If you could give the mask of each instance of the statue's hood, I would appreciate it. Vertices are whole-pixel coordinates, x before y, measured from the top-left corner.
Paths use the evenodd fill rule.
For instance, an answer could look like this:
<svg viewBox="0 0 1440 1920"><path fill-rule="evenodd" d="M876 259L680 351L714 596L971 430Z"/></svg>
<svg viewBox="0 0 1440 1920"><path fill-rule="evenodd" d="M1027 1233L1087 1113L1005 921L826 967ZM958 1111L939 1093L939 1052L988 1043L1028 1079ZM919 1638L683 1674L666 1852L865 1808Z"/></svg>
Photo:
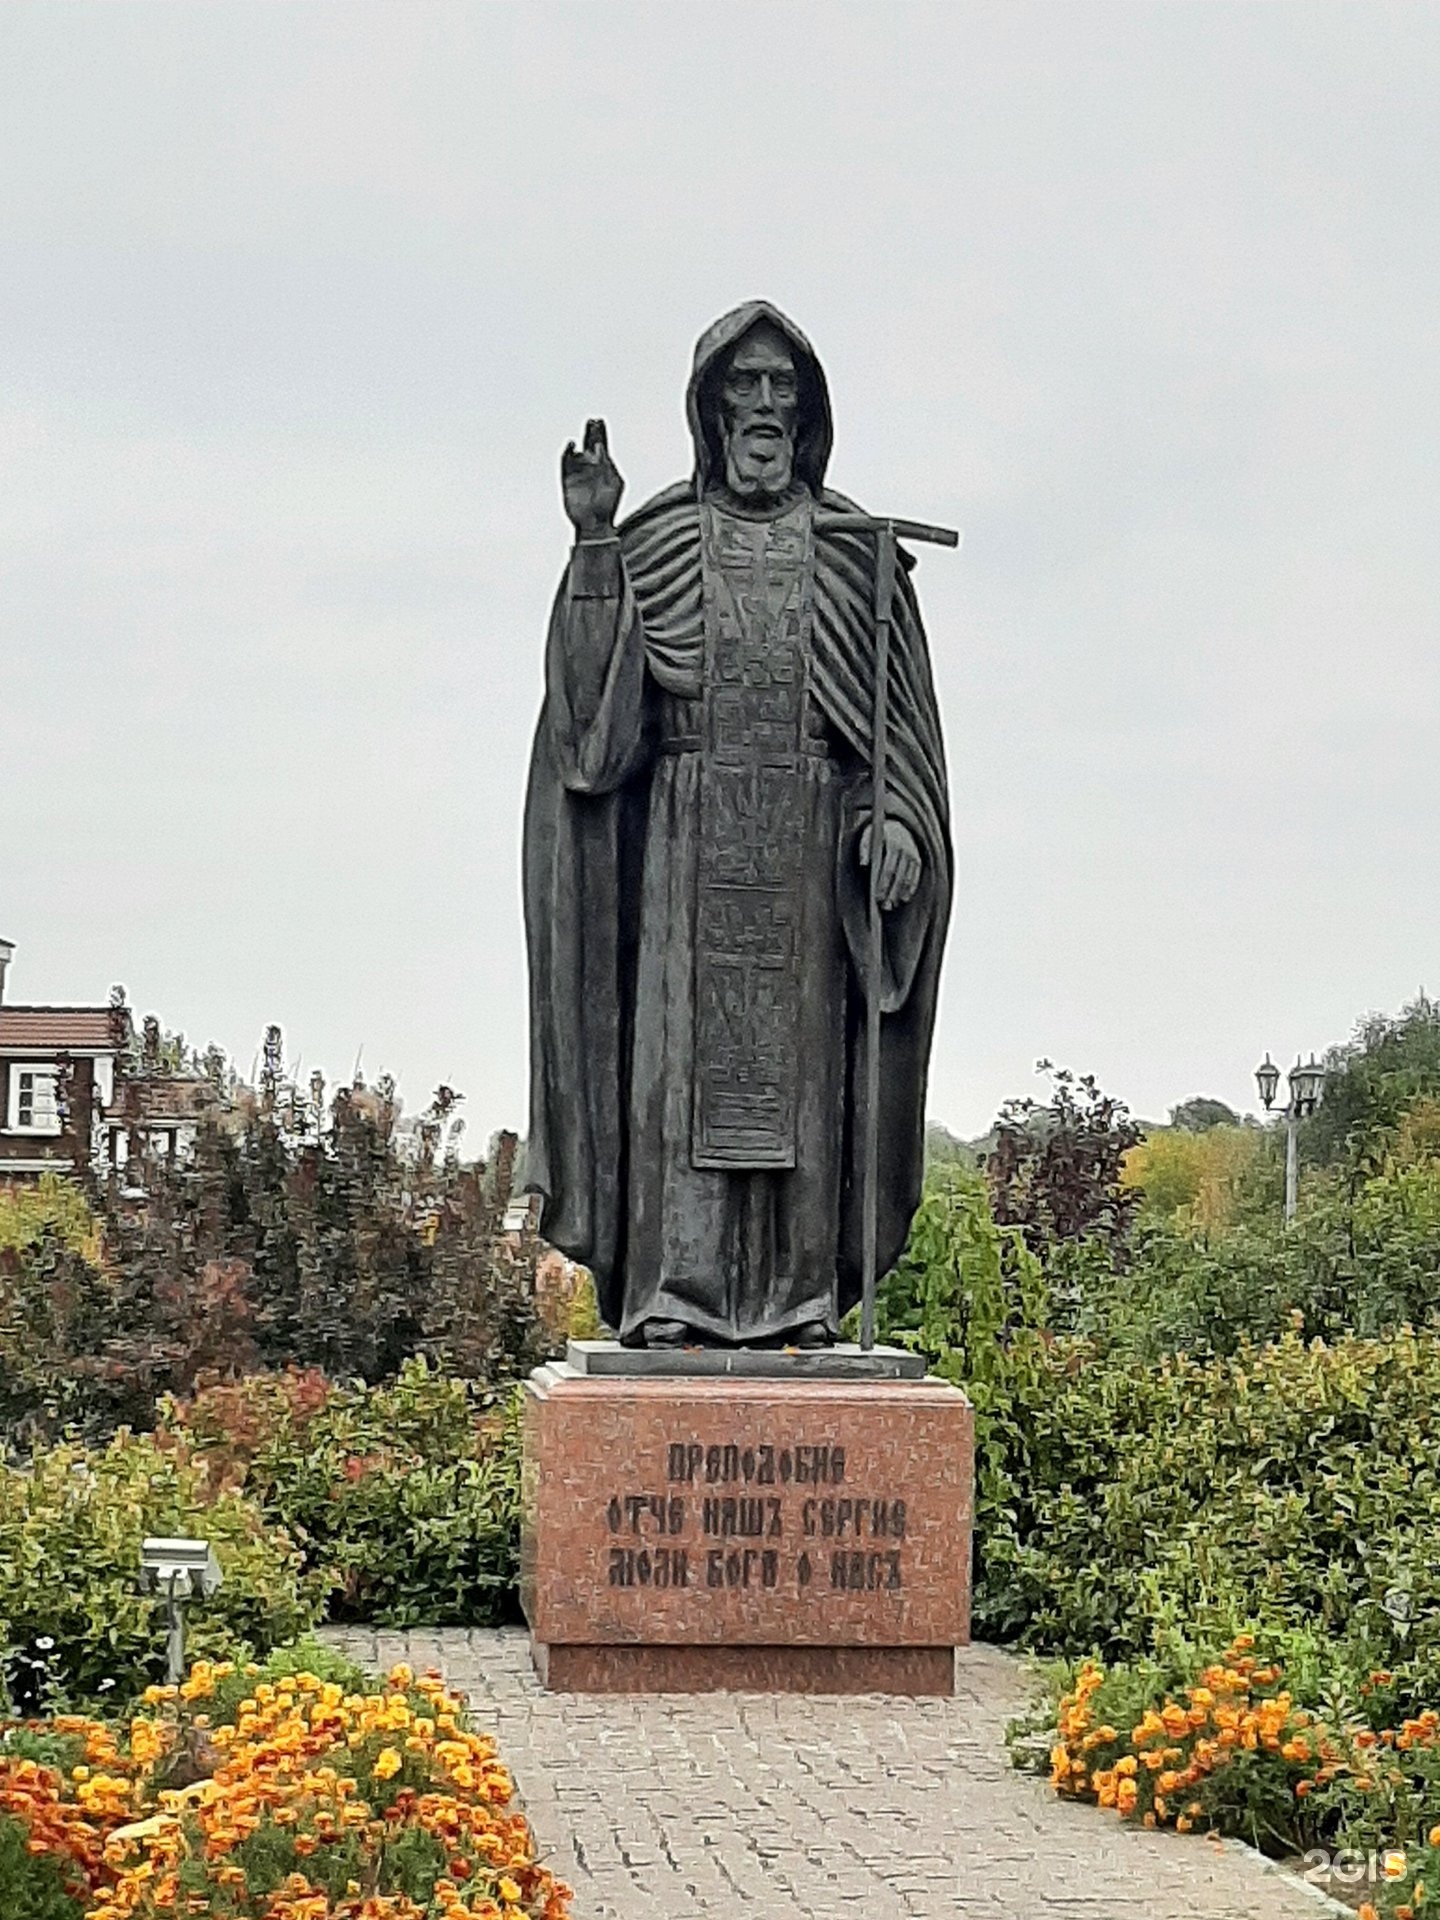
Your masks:
<svg viewBox="0 0 1440 1920"><path fill-rule="evenodd" d="M717 389L728 353L757 322L767 321L787 339L795 358L799 383L799 404L795 471L817 497L820 492L831 450L833 434L828 390L823 369L808 339L792 321L769 302L758 300L742 304L713 323L698 340L686 401L687 417L695 449L697 489L702 492L723 470L723 453L718 440L716 417Z"/></svg>

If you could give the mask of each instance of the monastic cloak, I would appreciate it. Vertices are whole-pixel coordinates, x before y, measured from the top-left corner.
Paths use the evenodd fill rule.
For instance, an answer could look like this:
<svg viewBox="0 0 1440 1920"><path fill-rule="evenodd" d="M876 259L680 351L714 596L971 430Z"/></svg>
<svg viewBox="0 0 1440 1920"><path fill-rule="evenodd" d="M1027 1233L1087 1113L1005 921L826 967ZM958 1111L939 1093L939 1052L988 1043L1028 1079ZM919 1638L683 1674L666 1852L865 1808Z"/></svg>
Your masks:
<svg viewBox="0 0 1440 1920"><path fill-rule="evenodd" d="M696 451L696 476L661 493L620 525L618 548L577 546L554 604L547 648L546 693L534 744L525 816L524 896L530 971L531 1108L526 1180L543 1198L542 1233L594 1274L602 1316L630 1333L648 1313L675 1314L713 1337L776 1338L808 1317L834 1321L859 1298L867 876L857 849L869 816L874 692L874 539L864 533L827 530L826 515L856 508L823 485L832 432L824 375L804 335L768 304L752 302L715 325L699 344L686 404ZM685 1153L655 1122L654 1076L689 1071L688 1038L657 1052L657 982L691 972L694 805L689 730L705 699L701 515L722 469L714 391L733 345L760 319L782 330L801 380L795 472L813 511L813 608L809 622L809 695L837 769L833 790L816 791L808 818L814 842L807 883L824 895L812 921L832 951L815 957L817 988L808 1016L828 1022L809 1071L836 1106L834 1162L818 1131L802 1132L795 1174L767 1175L783 1209L787 1181L813 1213L818 1178L829 1218L827 1310L816 1313L814 1284L754 1305L737 1330L656 1290L652 1212L666 1201L650 1182L649 1157ZM925 638L905 556L896 584L890 652L887 812L911 830L923 869L914 899L884 917L879 1130L878 1255L882 1273L900 1254L921 1189L926 1079L952 876L944 755Z"/></svg>

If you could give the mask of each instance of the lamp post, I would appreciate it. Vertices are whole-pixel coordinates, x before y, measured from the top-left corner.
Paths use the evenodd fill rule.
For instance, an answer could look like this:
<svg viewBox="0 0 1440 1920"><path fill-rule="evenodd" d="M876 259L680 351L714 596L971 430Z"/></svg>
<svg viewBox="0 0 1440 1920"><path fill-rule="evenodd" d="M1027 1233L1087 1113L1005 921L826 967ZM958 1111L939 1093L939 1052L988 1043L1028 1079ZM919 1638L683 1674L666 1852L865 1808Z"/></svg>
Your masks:
<svg viewBox="0 0 1440 1920"><path fill-rule="evenodd" d="M1298 1057L1287 1077L1288 1102L1282 1113L1286 1122L1286 1175L1284 1216L1287 1224L1294 1220L1297 1202L1298 1175L1297 1130L1299 1121L1312 1115L1323 1096L1326 1069L1312 1055L1309 1062L1303 1065ZM1267 1113L1274 1111L1281 1070L1271 1061L1268 1051L1265 1059L1256 1070L1255 1077L1262 1102Z"/></svg>
<svg viewBox="0 0 1440 1920"><path fill-rule="evenodd" d="M182 1537L147 1537L142 1543L141 1568L146 1584L165 1595L167 1623L167 1678L170 1685L180 1685L185 1675L183 1602L194 1597L210 1598L222 1585L223 1573L207 1540Z"/></svg>

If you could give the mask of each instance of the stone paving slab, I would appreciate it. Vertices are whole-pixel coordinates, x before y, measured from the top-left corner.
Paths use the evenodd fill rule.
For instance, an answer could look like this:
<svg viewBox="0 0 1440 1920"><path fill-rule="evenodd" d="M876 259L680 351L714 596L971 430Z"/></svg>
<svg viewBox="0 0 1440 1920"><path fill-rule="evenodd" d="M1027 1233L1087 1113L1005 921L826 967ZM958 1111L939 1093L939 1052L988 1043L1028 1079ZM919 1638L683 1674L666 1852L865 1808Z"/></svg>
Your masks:
<svg viewBox="0 0 1440 1920"><path fill-rule="evenodd" d="M735 1694L676 1696L570 1696L544 1693L534 1679L523 1630L382 1632L344 1628L325 1635L367 1666L439 1667L496 1735L549 1864L576 1889L575 1920L943 1920L1312 1920L1323 1910L1298 1883L1273 1872L1246 1849L1118 1824L1092 1807L1060 1801L1041 1780L1012 1769L1003 1742L1005 1724L1027 1701L1022 1663L991 1647L961 1650L954 1699Z"/></svg>

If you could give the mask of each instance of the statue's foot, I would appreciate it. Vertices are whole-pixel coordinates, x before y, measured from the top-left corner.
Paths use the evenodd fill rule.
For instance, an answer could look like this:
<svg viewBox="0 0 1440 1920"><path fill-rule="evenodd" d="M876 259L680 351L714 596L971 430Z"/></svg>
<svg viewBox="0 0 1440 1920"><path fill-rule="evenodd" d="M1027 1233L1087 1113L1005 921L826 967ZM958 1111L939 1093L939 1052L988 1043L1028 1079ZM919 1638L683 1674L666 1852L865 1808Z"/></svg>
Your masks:
<svg viewBox="0 0 1440 1920"><path fill-rule="evenodd" d="M690 1330L685 1323L673 1319L653 1318L646 1321L643 1328L645 1347L652 1349L679 1349L686 1345Z"/></svg>
<svg viewBox="0 0 1440 1920"><path fill-rule="evenodd" d="M825 1348L834 1344L834 1336L824 1322L816 1320L805 1323L796 1330L792 1343L797 1349L810 1350Z"/></svg>

